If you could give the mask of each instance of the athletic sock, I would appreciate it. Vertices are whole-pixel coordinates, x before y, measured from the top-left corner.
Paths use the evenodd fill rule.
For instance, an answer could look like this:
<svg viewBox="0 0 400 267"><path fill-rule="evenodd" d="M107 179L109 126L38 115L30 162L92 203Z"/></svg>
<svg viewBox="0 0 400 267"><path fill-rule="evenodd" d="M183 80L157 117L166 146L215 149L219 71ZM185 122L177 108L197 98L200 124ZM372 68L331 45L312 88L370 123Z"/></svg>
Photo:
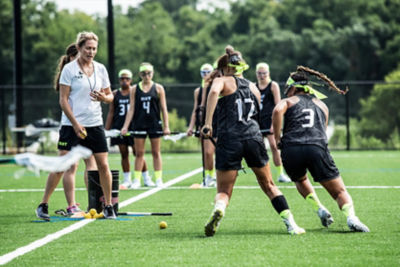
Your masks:
<svg viewBox="0 0 400 267"><path fill-rule="evenodd" d="M221 212L225 213L226 206L226 202L222 200L217 200L215 204L214 210L218 210L216 209L223 211Z"/></svg>
<svg viewBox="0 0 400 267"><path fill-rule="evenodd" d="M286 209L279 213L279 216L283 219L289 219L290 215L291 215L291 211L288 209Z"/></svg>
<svg viewBox="0 0 400 267"><path fill-rule="evenodd" d="M148 171L143 171L142 174L143 179L145 179L145 180L150 178L149 173Z"/></svg>
<svg viewBox="0 0 400 267"><path fill-rule="evenodd" d="M141 171L136 171L135 169L134 174L134 179L140 181L141 177Z"/></svg>
<svg viewBox="0 0 400 267"><path fill-rule="evenodd" d="M275 167L278 169L278 175L279 175L283 174L284 168L283 170L283 165L280 165Z"/></svg>
<svg viewBox="0 0 400 267"><path fill-rule="evenodd" d="M214 168L210 170L209 171L209 175L213 178L215 178L216 177L215 172L215 168Z"/></svg>
<svg viewBox="0 0 400 267"><path fill-rule="evenodd" d="M271 200L271 202L273 206L279 215L281 212L285 210L289 210L289 207L285 198L283 195L279 195Z"/></svg>
<svg viewBox="0 0 400 267"><path fill-rule="evenodd" d="M352 203L347 203L342 206L341 210L346 217L353 217L355 216L355 212L354 207Z"/></svg>
<svg viewBox="0 0 400 267"><path fill-rule="evenodd" d="M162 177L162 170L160 170L156 171L158 170L154 171L155 179L158 180L156 179L161 179Z"/></svg>
<svg viewBox="0 0 400 267"><path fill-rule="evenodd" d="M211 170L207 170L206 168L205 172L205 176L210 176L210 174Z"/></svg>
<svg viewBox="0 0 400 267"><path fill-rule="evenodd" d="M317 212L321 206L322 208L323 206L320 201L318 197L315 193L311 193L307 195L305 199L307 203L308 202L312 206L313 210Z"/></svg>
<svg viewBox="0 0 400 267"><path fill-rule="evenodd" d="M124 181L122 182L131 182L131 172L125 172L123 173Z"/></svg>

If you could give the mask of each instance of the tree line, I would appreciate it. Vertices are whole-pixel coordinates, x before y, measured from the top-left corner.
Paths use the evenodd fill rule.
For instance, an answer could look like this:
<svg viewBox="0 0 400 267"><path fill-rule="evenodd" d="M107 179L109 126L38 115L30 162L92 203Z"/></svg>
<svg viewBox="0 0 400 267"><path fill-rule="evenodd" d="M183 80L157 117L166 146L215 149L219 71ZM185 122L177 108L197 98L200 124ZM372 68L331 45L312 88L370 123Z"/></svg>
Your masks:
<svg viewBox="0 0 400 267"><path fill-rule="evenodd" d="M400 0L338 0L330 1L308 0L240 0L231 3L229 10L218 9L211 11L196 9L197 0L148 0L136 7L130 7L125 14L118 5L114 6L115 48L115 60L116 70L129 67L136 75L140 63L144 61L151 62L155 67L155 79L163 84L182 83L199 83L199 67L206 62L213 63L221 54L228 43L241 52L251 68L245 74L248 79L255 81L255 66L260 60L270 64L272 79L279 81L285 81L290 71L294 71L297 65L305 65L325 73L333 80L383 80L385 76L397 69L400 61L400 11ZM77 32L86 30L95 32L100 38L98 54L96 60L107 65L107 45L106 18L100 15L92 16L79 11L70 12L66 10L58 11L55 2L44 0L22 0L22 20L24 84L36 85L43 84L51 84L59 56L63 54L66 46L75 40ZM0 65L1 85L12 84L13 70L13 31L12 22L13 8L11 0L0 0ZM359 113L360 99L370 97L372 86L351 92L356 117L369 112ZM333 106L344 105L340 98L332 98Z"/></svg>

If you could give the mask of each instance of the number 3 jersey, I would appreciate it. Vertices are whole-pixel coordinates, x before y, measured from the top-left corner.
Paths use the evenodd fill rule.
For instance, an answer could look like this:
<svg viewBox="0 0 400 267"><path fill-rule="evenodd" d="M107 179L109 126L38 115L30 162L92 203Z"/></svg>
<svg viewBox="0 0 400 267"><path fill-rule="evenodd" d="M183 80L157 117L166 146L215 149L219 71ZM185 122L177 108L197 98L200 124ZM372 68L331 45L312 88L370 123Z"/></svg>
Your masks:
<svg viewBox="0 0 400 267"><path fill-rule="evenodd" d="M121 90L121 89L116 92L113 102L114 106L114 111L112 123L112 129L116 129L120 130L122 128L125 121L125 118L130 106L130 94L126 95L127 96L122 95ZM132 123L131 123L128 129L132 131Z"/></svg>
<svg viewBox="0 0 400 267"><path fill-rule="evenodd" d="M256 137L262 138L258 122L258 117L260 109L259 104L257 99L250 89L248 80L235 77L237 86L237 90L232 94L223 97L218 100L217 127L218 142L222 141L239 140L237 141L252 139Z"/></svg>
<svg viewBox="0 0 400 267"><path fill-rule="evenodd" d="M152 87L147 93L142 90L139 83L137 84L135 96L135 106L133 122L133 131L146 131L150 133L162 131L162 122L160 116L160 106L159 99L156 88L156 83L153 83Z"/></svg>
<svg viewBox="0 0 400 267"><path fill-rule="evenodd" d="M316 105L312 99L315 97L308 95L296 95L301 100L287 110L284 116L284 121L283 136L281 140L282 147L293 145L317 145L326 148L327 144L327 139L325 130L326 124L326 118L323 110Z"/></svg>

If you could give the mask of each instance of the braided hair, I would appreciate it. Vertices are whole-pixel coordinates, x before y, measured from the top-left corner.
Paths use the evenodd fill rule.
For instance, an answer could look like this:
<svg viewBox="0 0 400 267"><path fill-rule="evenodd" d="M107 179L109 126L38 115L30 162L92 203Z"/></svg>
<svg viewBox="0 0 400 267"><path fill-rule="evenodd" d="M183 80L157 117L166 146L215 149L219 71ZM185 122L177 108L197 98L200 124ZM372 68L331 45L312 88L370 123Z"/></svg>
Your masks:
<svg viewBox="0 0 400 267"><path fill-rule="evenodd" d="M308 84L308 76L311 75L315 76L320 80L321 80L327 84L329 88L335 91L340 94L344 94L343 95L347 93L349 89L347 87L346 90L342 90L337 87L333 81L324 74L310 68L303 66L297 66L296 72L294 72L290 73L290 77L296 82L298 82L302 84ZM301 88L297 88L297 90L301 90Z"/></svg>

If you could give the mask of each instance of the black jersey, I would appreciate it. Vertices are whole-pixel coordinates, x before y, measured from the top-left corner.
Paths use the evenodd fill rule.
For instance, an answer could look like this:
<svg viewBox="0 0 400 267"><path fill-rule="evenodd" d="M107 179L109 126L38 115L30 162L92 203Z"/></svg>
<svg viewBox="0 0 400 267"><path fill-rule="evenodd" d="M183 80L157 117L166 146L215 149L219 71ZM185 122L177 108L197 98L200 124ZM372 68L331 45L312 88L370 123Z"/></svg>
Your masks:
<svg viewBox="0 0 400 267"><path fill-rule="evenodd" d="M144 131L153 132L162 131L162 122L160 118L160 105L155 83L153 83L151 89L146 93L141 89L138 83L136 87L135 101L135 105L133 123L133 130L138 131Z"/></svg>
<svg viewBox="0 0 400 267"><path fill-rule="evenodd" d="M257 119L260 110L258 101L255 95L250 91L250 82L245 79L234 77L237 85L237 89L233 94L223 97L218 100L217 125L217 130L218 142L226 140L238 140L238 141L251 139L257 136L261 137L260 130Z"/></svg>
<svg viewBox="0 0 400 267"><path fill-rule="evenodd" d="M275 106L274 96L273 95L271 90L272 84L272 80L267 86L265 89L261 90L258 84L256 84L256 85L259 90L261 95L260 116L260 126L261 130L269 130L271 126L272 118L272 112Z"/></svg>
<svg viewBox="0 0 400 267"><path fill-rule="evenodd" d="M125 118L130 106L130 96L129 94L125 96L121 94L121 89L117 90L116 94L114 97L113 101L114 107L114 111L112 123L112 129L120 129L122 128L125 121ZM132 122L127 129L132 130Z"/></svg>
<svg viewBox="0 0 400 267"><path fill-rule="evenodd" d="M288 109L284 117L284 121L283 136L281 140L282 146L284 147L292 145L310 145L308 144L318 145L324 148L327 146L327 138L325 130L326 126L326 117L322 109L315 104L312 99L315 97L309 95L296 95L299 97L300 101Z"/></svg>

